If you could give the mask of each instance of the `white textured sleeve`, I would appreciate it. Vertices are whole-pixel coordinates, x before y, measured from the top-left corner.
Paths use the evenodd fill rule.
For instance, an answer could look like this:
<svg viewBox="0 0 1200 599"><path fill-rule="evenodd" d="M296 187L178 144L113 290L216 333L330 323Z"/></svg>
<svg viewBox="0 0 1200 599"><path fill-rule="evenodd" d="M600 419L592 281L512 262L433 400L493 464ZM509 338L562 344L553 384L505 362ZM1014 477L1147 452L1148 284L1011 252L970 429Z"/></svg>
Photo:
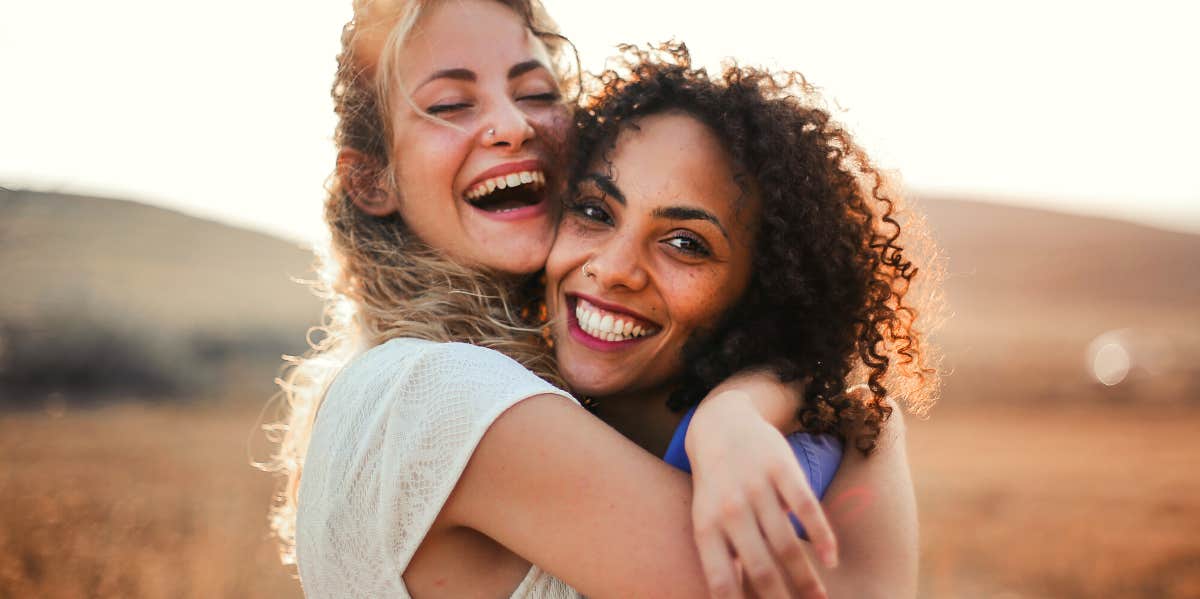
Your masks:
<svg viewBox="0 0 1200 599"><path fill-rule="evenodd" d="M319 413L301 481L297 547L301 576L307 592L343 596L407 596L400 578L455 486L479 441L498 416L522 399L542 394L570 395L545 382L513 360L493 350L465 344L396 339L372 349L348 365L331 386Z"/></svg>
<svg viewBox="0 0 1200 599"><path fill-rule="evenodd" d="M394 534L393 546L401 569L405 567L451 493L483 435L500 414L523 399L541 394L569 395L539 378L513 360L495 351L467 344L429 344L387 394L390 406L384 425L380 459L380 473L383 484L379 490L381 532Z"/></svg>

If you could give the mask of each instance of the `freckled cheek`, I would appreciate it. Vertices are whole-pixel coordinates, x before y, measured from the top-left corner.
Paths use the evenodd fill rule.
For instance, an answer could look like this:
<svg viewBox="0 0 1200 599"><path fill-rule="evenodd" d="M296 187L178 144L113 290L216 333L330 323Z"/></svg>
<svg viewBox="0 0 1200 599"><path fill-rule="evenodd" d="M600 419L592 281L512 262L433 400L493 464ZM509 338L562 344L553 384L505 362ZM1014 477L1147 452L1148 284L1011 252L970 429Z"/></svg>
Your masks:
<svg viewBox="0 0 1200 599"><path fill-rule="evenodd" d="M680 336L685 338L693 333L697 329L711 326L728 306L727 291L725 287L728 281L717 272L698 269L692 269L672 278L667 303L669 317Z"/></svg>

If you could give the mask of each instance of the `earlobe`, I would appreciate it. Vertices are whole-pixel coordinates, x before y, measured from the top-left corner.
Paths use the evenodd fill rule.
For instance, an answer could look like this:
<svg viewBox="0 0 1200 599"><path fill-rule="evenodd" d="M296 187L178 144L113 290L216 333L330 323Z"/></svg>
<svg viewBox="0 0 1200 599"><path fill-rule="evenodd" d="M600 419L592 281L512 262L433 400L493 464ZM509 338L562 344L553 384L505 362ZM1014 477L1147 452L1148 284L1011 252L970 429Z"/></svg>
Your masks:
<svg viewBox="0 0 1200 599"><path fill-rule="evenodd" d="M387 216L397 211L398 206L393 195L389 193L382 183L382 171L384 167L379 161L358 150L348 148L344 148L339 151L337 159L337 175L342 185L356 206L365 213L375 216Z"/></svg>

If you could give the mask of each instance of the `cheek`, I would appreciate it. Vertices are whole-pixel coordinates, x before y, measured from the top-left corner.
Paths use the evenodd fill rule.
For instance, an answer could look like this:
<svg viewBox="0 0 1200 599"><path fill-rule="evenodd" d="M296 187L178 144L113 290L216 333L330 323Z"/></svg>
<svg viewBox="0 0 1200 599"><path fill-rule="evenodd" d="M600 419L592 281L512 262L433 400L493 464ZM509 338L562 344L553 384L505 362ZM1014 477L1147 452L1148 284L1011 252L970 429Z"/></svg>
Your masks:
<svg viewBox="0 0 1200 599"><path fill-rule="evenodd" d="M578 237L571 234L570 226L564 223L559 226L558 234L551 249L546 262L546 271L548 286L557 288L562 281L575 267L575 263L580 263L581 257L586 251Z"/></svg>
<svg viewBox="0 0 1200 599"><path fill-rule="evenodd" d="M414 127L410 134L398 139L393 148L393 159L397 165L398 183L402 193L406 190L428 193L433 189L453 189L457 177L465 161L470 143L463 134L449 127L430 123Z"/></svg>
<svg viewBox="0 0 1200 599"><path fill-rule="evenodd" d="M728 270L699 268L683 271L673 278L669 306L671 319L679 335L681 343L698 330L713 326L724 312L732 307L735 297L740 294L740 285L733 278Z"/></svg>
<svg viewBox="0 0 1200 599"><path fill-rule="evenodd" d="M565 173L568 165L569 149L573 141L571 134L571 123L570 112L563 106L562 108L548 109L532 116L532 121L537 137L544 148L543 156L546 160L548 170L553 173Z"/></svg>

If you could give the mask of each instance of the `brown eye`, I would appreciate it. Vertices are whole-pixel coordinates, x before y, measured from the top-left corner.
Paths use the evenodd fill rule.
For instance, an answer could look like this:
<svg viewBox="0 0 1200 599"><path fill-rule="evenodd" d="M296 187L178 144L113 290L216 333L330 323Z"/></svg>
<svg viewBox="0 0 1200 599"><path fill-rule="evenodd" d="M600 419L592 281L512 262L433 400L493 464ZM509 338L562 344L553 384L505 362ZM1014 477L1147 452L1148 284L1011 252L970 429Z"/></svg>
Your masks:
<svg viewBox="0 0 1200 599"><path fill-rule="evenodd" d="M612 217L607 211L602 202L595 198L582 198L567 204L567 209L571 212L587 220L605 224L610 226L614 223Z"/></svg>
<svg viewBox="0 0 1200 599"><path fill-rule="evenodd" d="M697 257L706 257L711 255L711 251L703 241L694 235L680 233L663 241L663 242L679 251Z"/></svg>

